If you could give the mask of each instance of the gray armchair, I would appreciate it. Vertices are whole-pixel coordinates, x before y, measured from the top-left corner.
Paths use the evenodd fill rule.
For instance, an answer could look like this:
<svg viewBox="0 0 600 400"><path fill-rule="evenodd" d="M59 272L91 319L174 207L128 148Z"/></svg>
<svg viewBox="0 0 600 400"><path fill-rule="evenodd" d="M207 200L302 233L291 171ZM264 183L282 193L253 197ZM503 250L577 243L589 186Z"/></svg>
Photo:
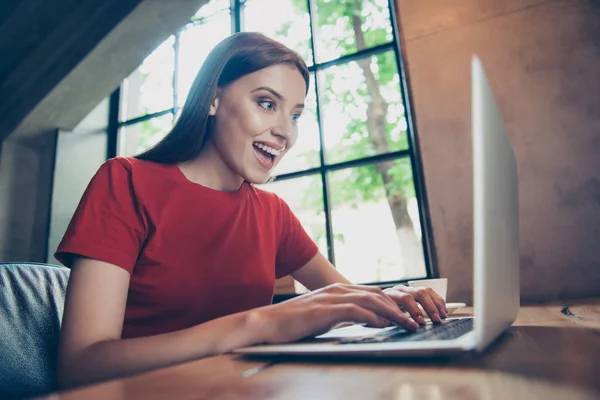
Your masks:
<svg viewBox="0 0 600 400"><path fill-rule="evenodd" d="M55 374L58 343L66 290L69 277L69 269L46 264L32 263L0 263L0 398L20 398L43 395L56 390L56 379Z"/></svg>

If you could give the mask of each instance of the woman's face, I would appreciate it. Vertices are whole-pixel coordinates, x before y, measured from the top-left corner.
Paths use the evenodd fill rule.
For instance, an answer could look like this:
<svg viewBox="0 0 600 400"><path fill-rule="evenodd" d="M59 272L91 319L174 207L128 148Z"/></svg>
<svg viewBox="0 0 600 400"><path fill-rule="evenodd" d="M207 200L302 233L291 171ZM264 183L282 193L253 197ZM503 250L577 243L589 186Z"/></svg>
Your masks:
<svg viewBox="0 0 600 400"><path fill-rule="evenodd" d="M242 178L252 183L260 184L267 181L272 170L295 143L298 135L297 121L303 111L306 85L302 75L295 66L287 64L277 64L244 76L219 90L217 97L211 106L209 114L215 118L214 129L211 139L212 146L233 178Z"/></svg>

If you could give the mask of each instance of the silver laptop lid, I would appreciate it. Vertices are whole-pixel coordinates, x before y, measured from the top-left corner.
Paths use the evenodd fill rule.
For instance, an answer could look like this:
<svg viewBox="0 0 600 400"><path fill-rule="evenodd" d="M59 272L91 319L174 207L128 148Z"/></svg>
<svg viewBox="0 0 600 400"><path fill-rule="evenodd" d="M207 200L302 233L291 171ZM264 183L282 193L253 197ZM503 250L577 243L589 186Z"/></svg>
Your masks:
<svg viewBox="0 0 600 400"><path fill-rule="evenodd" d="M518 175L516 159L506 132L482 64L477 56L472 57L472 138L474 177L473 185L474 195L474 300L475 330L477 339L476 348L482 350L516 320L520 302L518 215Z"/></svg>

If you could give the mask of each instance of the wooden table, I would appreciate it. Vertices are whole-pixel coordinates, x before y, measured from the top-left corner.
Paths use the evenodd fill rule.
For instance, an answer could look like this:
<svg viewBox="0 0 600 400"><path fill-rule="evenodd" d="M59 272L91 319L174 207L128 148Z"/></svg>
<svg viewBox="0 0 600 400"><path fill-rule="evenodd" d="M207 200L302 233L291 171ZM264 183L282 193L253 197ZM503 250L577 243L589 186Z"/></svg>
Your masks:
<svg viewBox="0 0 600 400"><path fill-rule="evenodd" d="M483 355L468 355L454 360L322 361L260 361L225 355L196 361L124 379L112 381L50 396L51 400L106 399L332 399L501 399L600 399L600 299L523 306L513 327L501 337Z"/></svg>

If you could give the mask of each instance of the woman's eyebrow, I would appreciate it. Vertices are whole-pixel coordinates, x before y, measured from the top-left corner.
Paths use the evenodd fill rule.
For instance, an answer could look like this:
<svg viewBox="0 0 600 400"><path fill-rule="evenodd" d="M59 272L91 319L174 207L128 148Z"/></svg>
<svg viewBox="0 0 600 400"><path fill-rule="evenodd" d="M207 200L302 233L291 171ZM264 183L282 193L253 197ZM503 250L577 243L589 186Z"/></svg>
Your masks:
<svg viewBox="0 0 600 400"><path fill-rule="evenodd" d="M269 92L280 101L285 101L285 98L279 93L273 89L269 87L265 86L261 86L261 87L256 88L251 91L252 93L263 90ZM303 103L300 103L296 104L297 109L298 108L302 108L303 109L305 107Z"/></svg>

